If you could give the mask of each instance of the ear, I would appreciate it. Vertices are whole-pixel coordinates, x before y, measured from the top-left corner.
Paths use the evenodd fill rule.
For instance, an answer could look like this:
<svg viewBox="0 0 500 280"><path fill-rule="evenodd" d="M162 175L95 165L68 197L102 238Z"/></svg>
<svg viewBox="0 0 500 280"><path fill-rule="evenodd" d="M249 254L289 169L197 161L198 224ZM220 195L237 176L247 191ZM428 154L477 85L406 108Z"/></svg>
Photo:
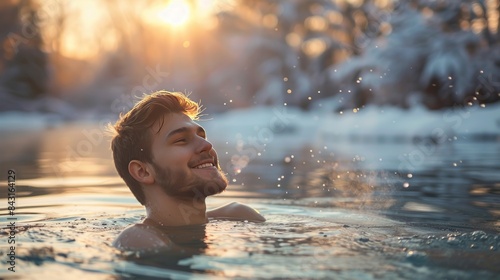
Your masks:
<svg viewBox="0 0 500 280"><path fill-rule="evenodd" d="M154 178L154 174L150 165L141 161L137 160L133 160L129 162L128 169L129 172L134 179L143 184L152 184L155 182Z"/></svg>

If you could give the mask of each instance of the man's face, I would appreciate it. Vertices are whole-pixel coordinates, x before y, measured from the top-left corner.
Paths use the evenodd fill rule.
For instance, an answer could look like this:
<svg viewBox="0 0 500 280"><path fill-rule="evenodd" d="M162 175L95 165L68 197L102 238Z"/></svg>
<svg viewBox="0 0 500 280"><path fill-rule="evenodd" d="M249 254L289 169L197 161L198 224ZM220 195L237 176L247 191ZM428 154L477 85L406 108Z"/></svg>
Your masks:
<svg viewBox="0 0 500 280"><path fill-rule="evenodd" d="M172 113L164 116L163 127L158 131L161 122L156 122L152 129L152 156L153 166L155 170L155 182L160 185L168 195L183 198L204 197L222 192L226 187L228 182L225 176L220 169L217 155L210 142L207 141L205 130L186 115L181 113Z"/></svg>

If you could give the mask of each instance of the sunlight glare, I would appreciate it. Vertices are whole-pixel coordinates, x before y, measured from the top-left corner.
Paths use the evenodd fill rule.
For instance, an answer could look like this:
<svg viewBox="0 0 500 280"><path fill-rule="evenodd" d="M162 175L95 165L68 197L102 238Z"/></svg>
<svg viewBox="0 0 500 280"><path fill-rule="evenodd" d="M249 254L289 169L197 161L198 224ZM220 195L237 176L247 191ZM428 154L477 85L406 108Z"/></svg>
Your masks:
<svg viewBox="0 0 500 280"><path fill-rule="evenodd" d="M159 12L159 18L165 23L173 27L179 27L187 23L190 19L191 11L189 4L184 0L171 0L168 5Z"/></svg>

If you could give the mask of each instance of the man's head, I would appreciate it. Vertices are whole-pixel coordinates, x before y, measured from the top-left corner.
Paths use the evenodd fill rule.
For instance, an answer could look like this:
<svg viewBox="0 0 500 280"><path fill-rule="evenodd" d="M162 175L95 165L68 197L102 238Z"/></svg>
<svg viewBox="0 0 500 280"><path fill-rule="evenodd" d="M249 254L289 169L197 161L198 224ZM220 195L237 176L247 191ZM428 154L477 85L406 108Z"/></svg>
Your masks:
<svg viewBox="0 0 500 280"><path fill-rule="evenodd" d="M219 167L217 155L211 144L207 141L204 129L195 122L198 118L200 111L199 105L180 93L175 93L160 91L146 96L116 122L114 126L115 133L111 145L116 169L141 204L146 204L147 200L144 189L150 187L160 187L169 196L182 198L206 196L222 192L227 185L227 180Z"/></svg>

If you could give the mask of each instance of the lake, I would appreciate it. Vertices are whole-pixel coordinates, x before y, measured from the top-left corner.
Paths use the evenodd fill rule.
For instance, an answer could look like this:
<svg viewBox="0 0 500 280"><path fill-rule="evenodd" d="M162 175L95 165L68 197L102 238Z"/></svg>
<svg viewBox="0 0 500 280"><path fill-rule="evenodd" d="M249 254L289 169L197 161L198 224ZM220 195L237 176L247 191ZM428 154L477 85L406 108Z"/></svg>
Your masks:
<svg viewBox="0 0 500 280"><path fill-rule="evenodd" d="M5 129L1 132L0 169L2 181L1 230L1 277L5 279L30 278L45 278L126 279L136 277L143 279L168 278L176 279L219 278L260 279L283 278L310 279L497 279L500 272L500 138L453 137L441 144L426 138L419 139L340 137L326 133L313 133L304 140L294 142L294 138L304 138L304 133L285 128L259 142L247 135L227 132L215 122L204 124L231 182L226 192L207 200L209 209L235 200L246 203L259 210L268 220L263 223L212 220L206 225L178 229L179 242L190 248L184 252L159 252L136 254L118 251L111 246L112 241L123 228L144 218L144 211L115 172L109 147L109 138L104 134L102 123L90 122L60 123L41 129ZM7 197L8 170L15 170L15 212L9 216ZM15 272L8 271L11 251L8 241L15 239ZM17 227L12 234L9 225L14 220Z"/></svg>

